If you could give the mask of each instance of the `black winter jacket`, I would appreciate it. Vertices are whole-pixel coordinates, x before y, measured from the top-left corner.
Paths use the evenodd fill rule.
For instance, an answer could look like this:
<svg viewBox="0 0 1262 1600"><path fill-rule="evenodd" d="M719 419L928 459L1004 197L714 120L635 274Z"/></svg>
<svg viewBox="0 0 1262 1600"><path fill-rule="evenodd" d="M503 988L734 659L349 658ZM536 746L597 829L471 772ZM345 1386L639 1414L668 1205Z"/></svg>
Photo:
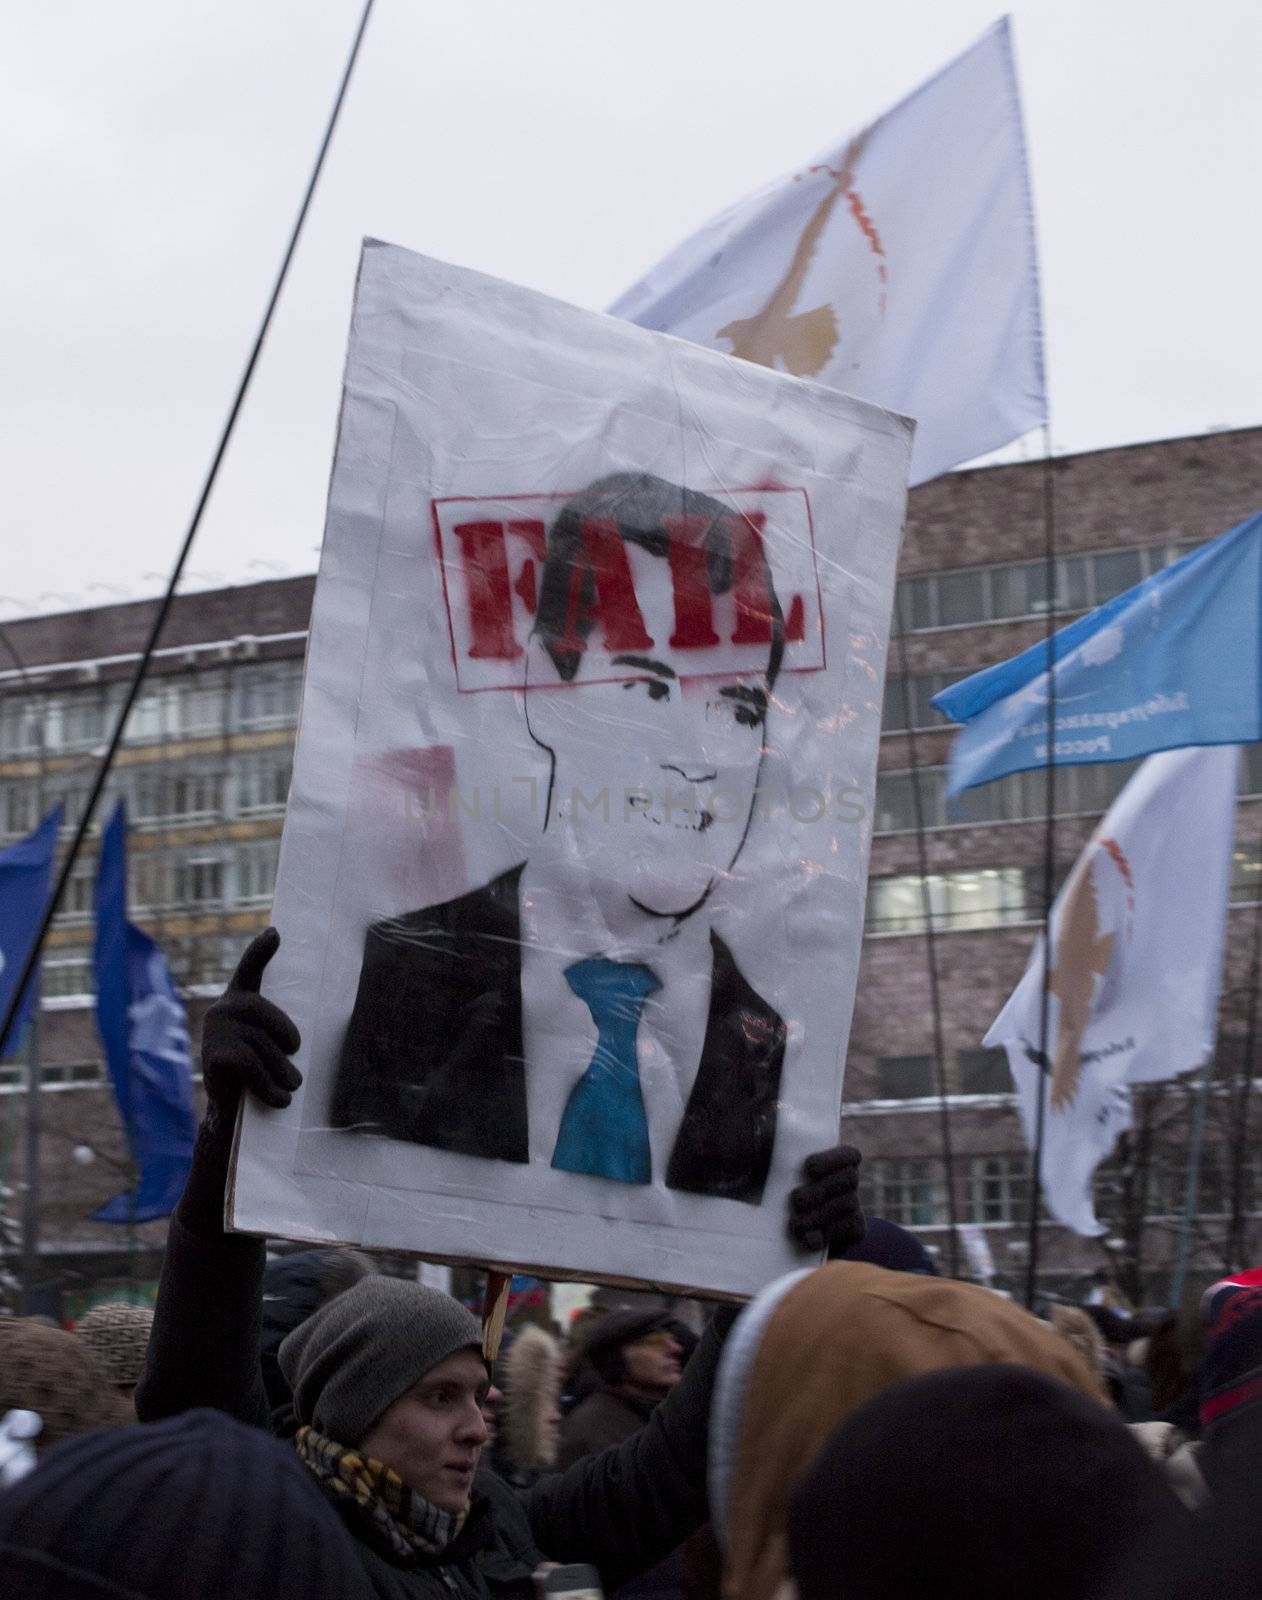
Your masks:
<svg viewBox="0 0 1262 1600"><path fill-rule="evenodd" d="M333 1499L359 1541L368 1574L382 1600L440 1596L450 1600L533 1600L532 1571L542 1560L593 1564L609 1593L668 1554L706 1519L705 1476L710 1395L722 1340L733 1313L717 1315L680 1382L641 1430L621 1444L517 1491L486 1470L477 1476L469 1517L457 1538L442 1556L403 1564L376 1548L352 1505ZM196 1234L177 1215L172 1216L145 1373L135 1395L140 1420L156 1420L196 1406L212 1406L254 1426L272 1425L259 1360L264 1243L247 1236Z"/></svg>

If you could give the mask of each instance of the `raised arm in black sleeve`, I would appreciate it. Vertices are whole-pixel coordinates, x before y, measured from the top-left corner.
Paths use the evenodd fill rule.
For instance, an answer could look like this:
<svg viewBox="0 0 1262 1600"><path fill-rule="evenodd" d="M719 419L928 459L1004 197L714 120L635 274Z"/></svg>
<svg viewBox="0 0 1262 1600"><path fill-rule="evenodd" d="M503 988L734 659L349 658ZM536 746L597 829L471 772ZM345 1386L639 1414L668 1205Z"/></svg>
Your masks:
<svg viewBox="0 0 1262 1600"><path fill-rule="evenodd" d="M299 1045L298 1031L286 1014L258 993L264 969L279 945L279 936L270 928L250 943L222 997L207 1012L203 1025L201 1058L208 1102L186 1187L170 1225L145 1369L135 1395L139 1420L153 1421L200 1405L218 1409L252 1425L269 1426L269 1410L260 1367L261 1288L266 1249L262 1239L224 1233L223 1212L234 1126L243 1089L248 1089L273 1108L287 1105L301 1077L288 1057Z"/></svg>

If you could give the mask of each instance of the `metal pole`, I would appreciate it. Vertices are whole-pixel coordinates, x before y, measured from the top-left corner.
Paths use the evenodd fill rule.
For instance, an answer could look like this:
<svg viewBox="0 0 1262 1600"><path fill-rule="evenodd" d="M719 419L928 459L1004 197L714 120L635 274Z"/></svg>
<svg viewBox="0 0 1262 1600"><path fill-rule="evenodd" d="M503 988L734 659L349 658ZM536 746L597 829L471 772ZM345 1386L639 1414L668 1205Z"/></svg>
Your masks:
<svg viewBox="0 0 1262 1600"><path fill-rule="evenodd" d="M901 594L896 586L895 606L900 673L902 677L906 730L910 765L927 967L939 1121L939 1133L946 1178L949 1277L959 1277L959 1237L953 1149L947 1093L944 1032L940 996L927 842L914 721Z"/></svg>
<svg viewBox="0 0 1262 1600"><path fill-rule="evenodd" d="M1044 840L1044 890L1043 947L1036 1112L1027 1234L1028 1249L1025 1294L1025 1306L1032 1311L1036 1297L1039 1244L1039 1213L1041 1201L1041 1169L1045 1138L1046 1106L1050 1074L1050 986L1053 957L1051 934L1051 916L1055 883L1055 755L1056 697L1054 640L1056 611L1056 579L1053 463L1049 427L1044 430L1045 453L1043 493L1044 525L1044 565L1047 599L1045 643L1047 667L1046 774L1046 820Z"/></svg>
<svg viewBox="0 0 1262 1600"><path fill-rule="evenodd" d="M1231 1205L1225 1264L1228 1272L1240 1265L1244 1251L1245 1215L1244 1177L1246 1152L1248 1148L1248 1113L1257 1054L1259 989L1262 976L1262 895L1255 910L1249 985L1249 1009L1243 1068L1243 1077L1237 1106L1232 1155Z"/></svg>
<svg viewBox="0 0 1262 1600"><path fill-rule="evenodd" d="M22 1246L22 1280L21 1299L23 1314L28 1315L39 1309L35 1292L40 1275L39 1229L41 1202L40 1170L41 1166L41 1116L39 1026L38 999L22 1051L26 1063L27 1083L24 1149L24 1180Z"/></svg>
<svg viewBox="0 0 1262 1600"><path fill-rule="evenodd" d="M1171 1306L1177 1309L1181 1305L1184 1293L1190 1248L1190 1241L1199 1198L1199 1171L1211 1080L1213 1072L1213 1055L1204 1068L1196 1090L1191 1141L1189 1148L1183 1214L1171 1287Z"/></svg>
<svg viewBox="0 0 1262 1600"><path fill-rule="evenodd" d="M40 1275L39 1256L39 1223L41 1204L41 1175L42 1091L40 1037L41 1033L40 1013L42 997L37 989L34 1007L23 1050L27 1074L24 1127L24 1189L22 1235L22 1308L27 1315L36 1308L33 1298L34 1287ZM33 683L29 668L4 627L0 627L0 642L21 677L24 695L36 715L37 741L36 751L37 767L34 811L37 825L43 818L47 756L45 708ZM15 1013L23 992L21 987L16 992L11 1010Z"/></svg>

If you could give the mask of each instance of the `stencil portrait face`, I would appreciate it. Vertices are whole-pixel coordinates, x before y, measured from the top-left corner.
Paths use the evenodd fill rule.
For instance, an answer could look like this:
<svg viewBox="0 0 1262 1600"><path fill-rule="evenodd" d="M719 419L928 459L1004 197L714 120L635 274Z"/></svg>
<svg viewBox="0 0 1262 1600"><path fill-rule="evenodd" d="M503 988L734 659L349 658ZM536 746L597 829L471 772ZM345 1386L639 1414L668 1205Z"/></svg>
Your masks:
<svg viewBox="0 0 1262 1600"><path fill-rule="evenodd" d="M625 542L625 575L633 588L637 616L628 628L594 627L575 657L557 666L555 640L537 629L528 651L527 713L531 734L552 758L549 823L593 880L623 890L643 911L663 917L683 916L703 902L716 881L736 864L748 832L763 755L772 671L772 644L755 651L756 670L694 674L695 663L671 643L679 634L678 577L665 555L637 542Z"/></svg>

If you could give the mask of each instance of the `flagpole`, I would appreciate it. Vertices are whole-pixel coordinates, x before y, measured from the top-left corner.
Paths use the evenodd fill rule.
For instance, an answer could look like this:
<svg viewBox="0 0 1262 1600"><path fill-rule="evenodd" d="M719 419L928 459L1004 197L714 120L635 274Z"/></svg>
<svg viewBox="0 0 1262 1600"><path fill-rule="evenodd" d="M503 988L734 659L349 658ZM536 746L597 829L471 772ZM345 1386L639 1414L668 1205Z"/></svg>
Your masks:
<svg viewBox="0 0 1262 1600"><path fill-rule="evenodd" d="M38 962L51 923L79 855L121 741L128 718L174 600L175 593L250 386L329 149L375 0L366 0L311 174L260 324L221 433L189 525L127 690L108 747L100 762L82 814L45 909L41 924L0 1028L0 1040L8 1035L27 985Z"/></svg>
<svg viewBox="0 0 1262 1600"><path fill-rule="evenodd" d="M1199 1171L1214 1059L1212 1053L1205 1065L1197 1086L1184 1196L1184 1205L1170 1294L1170 1305L1177 1310L1182 1304L1190 1251L1190 1244L1199 1196Z"/></svg>
<svg viewBox="0 0 1262 1600"><path fill-rule="evenodd" d="M951 1278L959 1277L959 1237L954 1165L945 1069L945 1051L931 891L929 885L928 849L914 723L901 592L896 584L895 603L896 638L903 689L904 714L912 791L930 1003L931 1021L942 1155L945 1170L948 1226L948 1267Z"/></svg>
<svg viewBox="0 0 1262 1600"><path fill-rule="evenodd" d="M1232 1156L1232 1181L1229 1223L1224 1261L1228 1271L1247 1264L1241 1261L1244 1243L1244 1178L1245 1154L1248 1143L1248 1112L1257 1054L1259 989L1262 976L1262 894L1255 907L1249 986L1249 1012L1244 1054L1243 1077L1236 1114Z"/></svg>
<svg viewBox="0 0 1262 1600"><path fill-rule="evenodd" d="M1047 664L1046 805L1043 874L1043 940L1035 1122L1028 1212L1025 1305L1032 1311L1036 1300L1040 1233L1041 1177L1046 1125L1046 1106L1050 1068L1050 987L1052 968L1051 914L1055 890L1055 738L1056 714L1055 653L1056 613L1056 568L1054 478L1050 425L1045 423L1043 490L1044 534L1044 564L1047 604L1045 639Z"/></svg>
<svg viewBox="0 0 1262 1600"><path fill-rule="evenodd" d="M24 1049L27 1077L25 1101L23 1168L25 1184L22 1229L22 1270L21 1307L27 1315L37 1309L32 1292L39 1275L39 1222L41 1205L42 1089L40 1022L42 995L37 991ZM47 762L46 733L42 701L35 700L37 730L35 815L37 824L42 821ZM5 628L0 625L0 642L19 673L25 695L38 695L28 667ZM0 1039L7 1038L29 976L24 978L14 996L9 1017L0 1033Z"/></svg>

